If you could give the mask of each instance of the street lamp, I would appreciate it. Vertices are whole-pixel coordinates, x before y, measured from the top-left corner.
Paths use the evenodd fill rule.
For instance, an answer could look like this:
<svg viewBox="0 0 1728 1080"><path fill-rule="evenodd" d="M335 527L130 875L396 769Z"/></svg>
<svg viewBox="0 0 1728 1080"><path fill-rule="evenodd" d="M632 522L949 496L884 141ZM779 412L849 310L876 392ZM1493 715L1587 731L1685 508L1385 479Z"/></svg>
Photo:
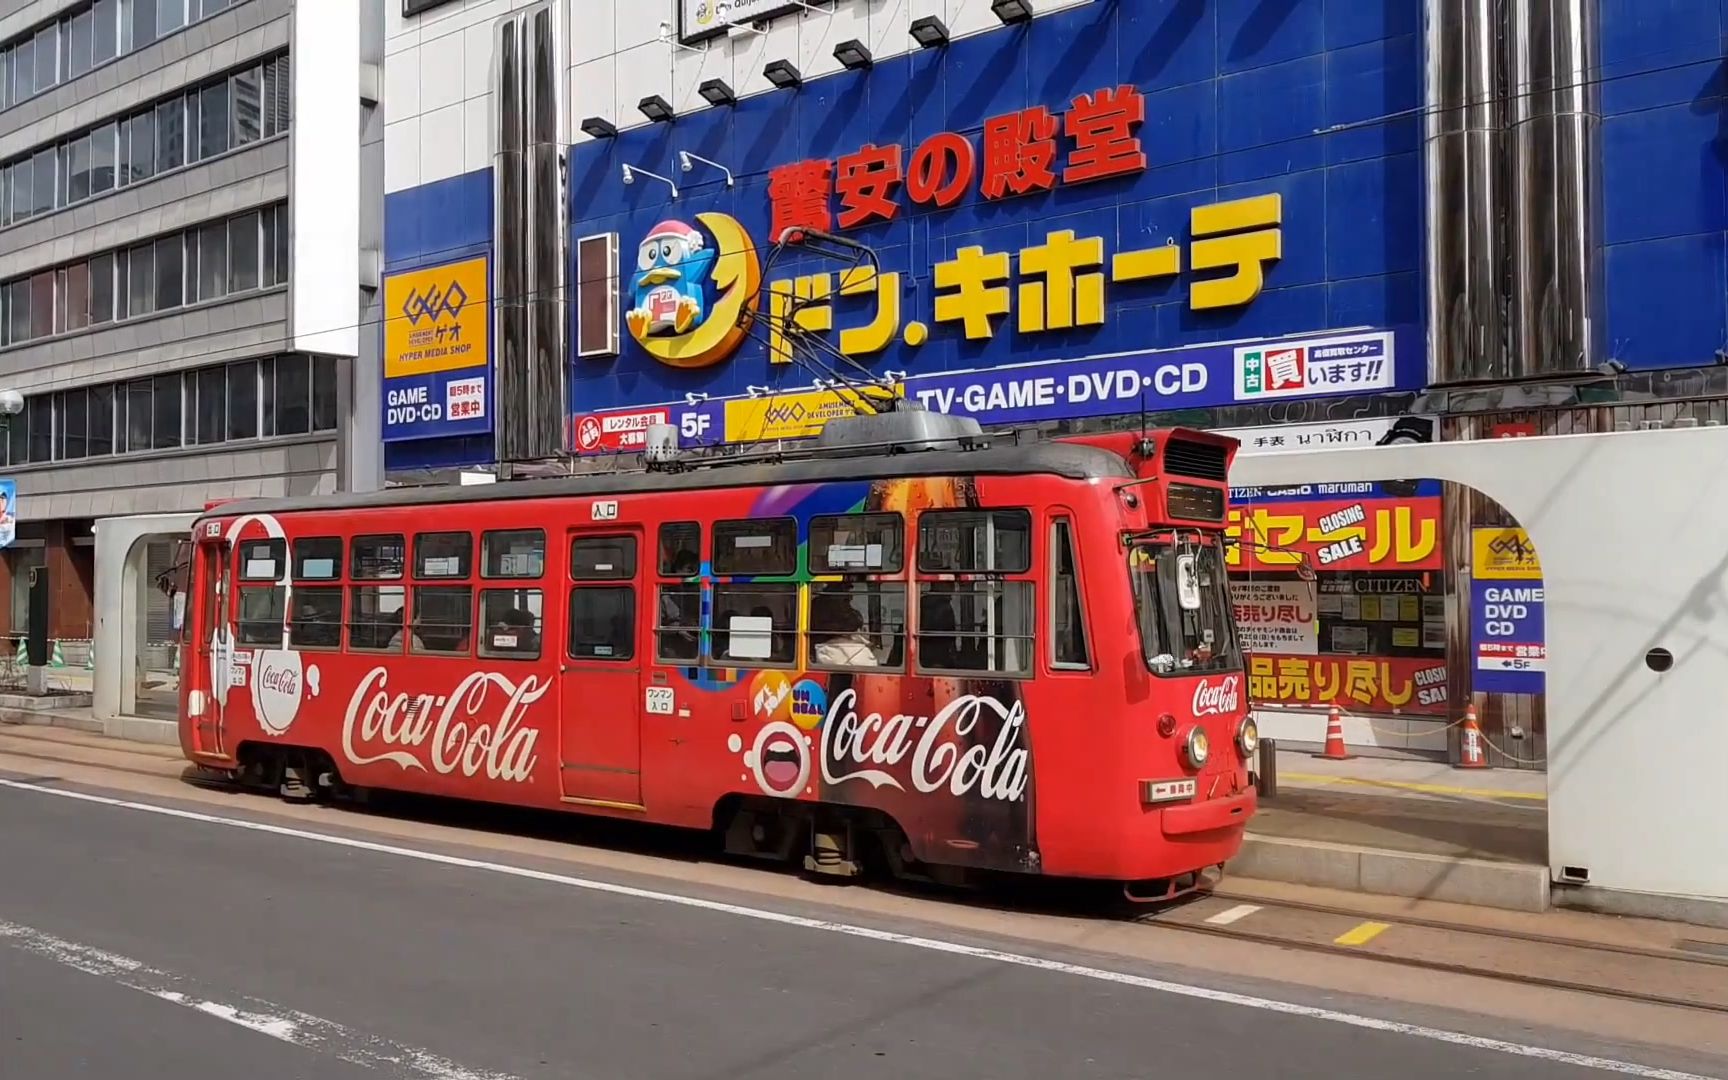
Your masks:
<svg viewBox="0 0 1728 1080"><path fill-rule="evenodd" d="M14 416L23 412L25 403L23 395L15 390L7 389L0 389L0 416Z"/></svg>

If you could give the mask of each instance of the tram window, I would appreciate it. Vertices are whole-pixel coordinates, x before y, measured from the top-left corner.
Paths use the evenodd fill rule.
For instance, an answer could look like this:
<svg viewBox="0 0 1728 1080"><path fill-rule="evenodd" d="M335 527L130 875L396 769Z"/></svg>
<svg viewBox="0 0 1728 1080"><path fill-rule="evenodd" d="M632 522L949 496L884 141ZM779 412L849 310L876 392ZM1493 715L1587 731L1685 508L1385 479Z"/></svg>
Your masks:
<svg viewBox="0 0 1728 1080"><path fill-rule="evenodd" d="M1242 661L1230 618L1231 608L1221 550L1216 544L1194 543L1131 548L1129 555L1136 611L1147 665L1155 674L1175 676L1240 669ZM1197 607L1183 607L1183 591L1197 592Z"/></svg>
<svg viewBox="0 0 1728 1080"><path fill-rule="evenodd" d="M404 571L406 546L402 534L356 536L351 543L351 561L350 574L352 578L362 580L386 580L401 579Z"/></svg>
<svg viewBox="0 0 1728 1080"><path fill-rule="evenodd" d="M578 586L571 590L568 653L573 659L612 661L624 661L634 658L635 627L636 621L634 586Z"/></svg>
<svg viewBox="0 0 1728 1080"><path fill-rule="evenodd" d="M343 590L340 586L300 588L295 590L292 599L292 613L289 621L290 643L296 647L333 649L340 647L342 631L342 612Z"/></svg>
<svg viewBox="0 0 1728 1080"><path fill-rule="evenodd" d="M655 627L657 660L695 664L700 656L701 600L700 585L662 585L659 590L658 619Z"/></svg>
<svg viewBox="0 0 1728 1080"><path fill-rule="evenodd" d="M472 535L465 532L418 533L414 539L414 576L417 580L434 579L459 579L468 577L471 571L473 543Z"/></svg>
<svg viewBox="0 0 1728 1080"><path fill-rule="evenodd" d="M240 644L281 646L284 621L285 590L280 586L250 586L239 589L239 603L237 639Z"/></svg>
<svg viewBox="0 0 1728 1080"><path fill-rule="evenodd" d="M831 584L812 594L808 629L809 663L812 668L853 669L903 669L906 616L906 590L902 584Z"/></svg>
<svg viewBox="0 0 1728 1080"><path fill-rule="evenodd" d="M898 573L903 567L904 528L901 517L891 512L812 517L810 525L809 559L812 573Z"/></svg>
<svg viewBox="0 0 1728 1080"><path fill-rule="evenodd" d="M384 650L401 651L404 620L405 590L404 586L357 586L349 590L348 647L353 650L376 651Z"/></svg>
<svg viewBox="0 0 1728 1080"><path fill-rule="evenodd" d="M294 542L293 576L297 580L335 580L339 578L342 555L342 540L338 537L314 537L298 539ZM340 605L338 605L338 622L340 618Z"/></svg>
<svg viewBox="0 0 1728 1080"><path fill-rule="evenodd" d="M413 603L411 652L431 654L467 654L470 650L472 619L472 589L467 586L416 586L413 591Z"/></svg>
<svg viewBox="0 0 1728 1080"><path fill-rule="evenodd" d="M934 573L1024 573L1031 567L1031 517L1026 510L998 510L994 511L929 511L919 517L918 567L920 571Z"/></svg>
<svg viewBox="0 0 1728 1080"><path fill-rule="evenodd" d="M1030 672L1033 637L1033 584L1028 581L933 583L919 585L918 662L919 670L981 672L1023 676Z"/></svg>
<svg viewBox="0 0 1728 1080"><path fill-rule="evenodd" d="M482 634L479 646L479 655L490 658L531 660L540 658L543 617L542 592L538 589L486 589L481 592L481 618Z"/></svg>
<svg viewBox="0 0 1728 1080"><path fill-rule="evenodd" d="M717 584L714 588L714 619L710 642L710 657L717 662L741 666L789 666L794 662L797 624L797 586L790 583Z"/></svg>
<svg viewBox="0 0 1728 1080"><path fill-rule="evenodd" d="M1052 564L1050 617L1051 621L1052 666L1061 669L1088 669L1090 665L1077 565L1069 521L1063 520L1052 524L1051 560Z"/></svg>
<svg viewBox="0 0 1728 1080"><path fill-rule="evenodd" d="M282 579L285 560L286 542L280 539L241 542L238 546L239 578L243 581L277 581Z"/></svg>
<svg viewBox="0 0 1728 1080"><path fill-rule="evenodd" d="M718 575L778 575L795 573L797 566L797 527L794 518L719 521L714 524L713 572Z"/></svg>
<svg viewBox="0 0 1728 1080"><path fill-rule="evenodd" d="M524 530L503 530L484 533L482 539L482 576L489 579L525 579L541 577L544 571L546 542L545 533L538 529Z"/></svg>
<svg viewBox="0 0 1728 1080"><path fill-rule="evenodd" d="M676 522L661 524L659 531L658 571L663 576L686 577L695 576L700 572L701 558L701 524L694 522Z"/></svg>
<svg viewBox="0 0 1728 1080"><path fill-rule="evenodd" d="M572 540L571 553L571 576L573 580L625 580L634 578L636 570L637 546L635 536L608 536L604 537L580 537Z"/></svg>

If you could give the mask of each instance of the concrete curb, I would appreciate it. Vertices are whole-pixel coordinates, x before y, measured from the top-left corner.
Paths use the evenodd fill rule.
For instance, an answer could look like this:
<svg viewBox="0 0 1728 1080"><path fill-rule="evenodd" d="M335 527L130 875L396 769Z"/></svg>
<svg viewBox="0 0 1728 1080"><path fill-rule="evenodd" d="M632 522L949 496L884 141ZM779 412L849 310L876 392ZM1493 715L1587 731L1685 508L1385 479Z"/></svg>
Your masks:
<svg viewBox="0 0 1728 1080"><path fill-rule="evenodd" d="M1238 856L1227 865L1226 872L1252 878L1382 895L1398 896L1528 912L1543 912L1549 908L1550 881L1547 866L1500 862L1359 847L1290 838L1258 836L1249 833Z"/></svg>

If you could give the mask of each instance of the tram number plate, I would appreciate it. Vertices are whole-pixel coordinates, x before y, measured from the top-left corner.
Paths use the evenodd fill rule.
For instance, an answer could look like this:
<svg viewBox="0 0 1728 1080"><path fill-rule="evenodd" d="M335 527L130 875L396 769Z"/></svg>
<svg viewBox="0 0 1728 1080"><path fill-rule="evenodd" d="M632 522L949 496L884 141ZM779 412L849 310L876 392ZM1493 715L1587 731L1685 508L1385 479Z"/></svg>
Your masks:
<svg viewBox="0 0 1728 1080"><path fill-rule="evenodd" d="M1196 794L1197 786L1194 778L1158 781L1152 780L1143 781L1143 801L1150 803L1168 802L1191 798Z"/></svg>
<svg viewBox="0 0 1728 1080"><path fill-rule="evenodd" d="M647 713L659 715L671 715L674 711L675 702L673 687L648 687L645 693L645 709Z"/></svg>
<svg viewBox="0 0 1728 1080"><path fill-rule="evenodd" d="M592 504L592 520L599 521L609 521L616 520L618 515L618 504L614 499L604 501L597 501Z"/></svg>

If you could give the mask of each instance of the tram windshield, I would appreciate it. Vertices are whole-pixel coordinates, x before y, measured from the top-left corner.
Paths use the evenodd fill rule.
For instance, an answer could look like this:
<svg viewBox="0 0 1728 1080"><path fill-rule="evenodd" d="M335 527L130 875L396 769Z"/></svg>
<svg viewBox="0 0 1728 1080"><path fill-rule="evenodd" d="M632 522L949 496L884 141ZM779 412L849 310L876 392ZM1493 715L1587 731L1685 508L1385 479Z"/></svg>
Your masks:
<svg viewBox="0 0 1728 1080"><path fill-rule="evenodd" d="M1146 663L1155 674L1173 676L1200 674L1240 669L1242 663L1235 632L1221 545L1191 533L1131 546L1128 555L1138 621Z"/></svg>

